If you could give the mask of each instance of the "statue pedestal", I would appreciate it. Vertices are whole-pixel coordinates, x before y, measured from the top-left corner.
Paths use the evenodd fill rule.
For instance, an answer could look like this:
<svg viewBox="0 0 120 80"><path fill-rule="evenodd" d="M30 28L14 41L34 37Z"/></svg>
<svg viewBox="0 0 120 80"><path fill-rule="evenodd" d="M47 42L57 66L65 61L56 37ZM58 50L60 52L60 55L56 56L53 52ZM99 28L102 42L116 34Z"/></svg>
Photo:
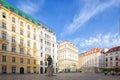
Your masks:
<svg viewBox="0 0 120 80"><path fill-rule="evenodd" d="M47 74L48 76L52 76L53 74L53 67L49 66L47 69Z"/></svg>

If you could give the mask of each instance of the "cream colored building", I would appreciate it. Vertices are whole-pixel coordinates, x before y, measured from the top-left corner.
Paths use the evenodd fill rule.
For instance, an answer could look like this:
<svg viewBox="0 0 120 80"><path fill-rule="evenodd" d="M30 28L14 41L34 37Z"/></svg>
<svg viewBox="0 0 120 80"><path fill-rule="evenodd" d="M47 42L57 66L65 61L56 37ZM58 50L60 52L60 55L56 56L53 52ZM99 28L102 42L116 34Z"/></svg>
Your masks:
<svg viewBox="0 0 120 80"><path fill-rule="evenodd" d="M54 73L56 73L58 71L57 64L58 66L57 62L58 64L57 53L57 49L56 38L56 34L52 31L53 30L49 28L44 25L40 25L39 32L39 43L40 41L39 45L40 57L40 73L43 74L41 73L46 73L47 69L47 61L45 60L47 57L47 55L51 55L53 61L53 65Z"/></svg>
<svg viewBox="0 0 120 80"><path fill-rule="evenodd" d="M100 72L102 69L103 68L105 67L105 59L104 61L105 57L105 54L100 52L102 51L98 48L94 48L90 50L85 52L86 53L81 54L83 55L82 60L82 72Z"/></svg>
<svg viewBox="0 0 120 80"><path fill-rule="evenodd" d="M78 48L72 43L68 41L63 41L59 43L58 44L58 64L59 72L76 72L78 68Z"/></svg>
<svg viewBox="0 0 120 80"><path fill-rule="evenodd" d="M120 46L115 46L117 47L114 47L110 49L106 52L105 61L105 68L120 68Z"/></svg>
<svg viewBox="0 0 120 80"><path fill-rule="evenodd" d="M84 53L79 54L79 58L78 65L78 71L82 71L82 66L83 68L82 64L83 54Z"/></svg>
<svg viewBox="0 0 120 80"><path fill-rule="evenodd" d="M58 66L57 46L56 41L56 34L49 28L42 24L37 20L33 18L17 8L13 6L4 0L1 0L0 3L1 4L0 7L0 73L46 73L47 67L47 61L45 61L45 57L46 59L48 54L51 55L51 56L53 60L53 64L54 72L56 73L58 70L57 66Z"/></svg>
<svg viewBox="0 0 120 80"><path fill-rule="evenodd" d="M13 6L4 0L0 0L0 73L38 73L39 69L39 59L38 52L39 54L38 47L38 36L39 22L30 16Z"/></svg>

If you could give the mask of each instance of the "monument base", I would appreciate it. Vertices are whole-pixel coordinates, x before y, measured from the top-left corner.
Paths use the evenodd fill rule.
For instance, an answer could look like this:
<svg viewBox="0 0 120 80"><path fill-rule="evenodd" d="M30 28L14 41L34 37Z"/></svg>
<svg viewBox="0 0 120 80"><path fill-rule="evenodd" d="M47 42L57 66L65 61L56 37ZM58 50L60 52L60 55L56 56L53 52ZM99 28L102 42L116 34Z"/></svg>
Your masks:
<svg viewBox="0 0 120 80"><path fill-rule="evenodd" d="M53 74L53 67L49 66L47 69L47 74L48 76L52 76Z"/></svg>

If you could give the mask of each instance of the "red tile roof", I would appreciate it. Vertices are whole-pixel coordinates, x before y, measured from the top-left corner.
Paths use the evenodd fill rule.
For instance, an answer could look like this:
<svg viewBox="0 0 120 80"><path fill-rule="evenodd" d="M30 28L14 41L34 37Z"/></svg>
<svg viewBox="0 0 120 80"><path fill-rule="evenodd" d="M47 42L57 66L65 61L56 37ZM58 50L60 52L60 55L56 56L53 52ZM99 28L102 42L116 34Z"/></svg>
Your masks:
<svg viewBox="0 0 120 80"><path fill-rule="evenodd" d="M108 50L106 53L109 53L113 51L117 51L120 47L120 46L115 46L117 47L114 47Z"/></svg>

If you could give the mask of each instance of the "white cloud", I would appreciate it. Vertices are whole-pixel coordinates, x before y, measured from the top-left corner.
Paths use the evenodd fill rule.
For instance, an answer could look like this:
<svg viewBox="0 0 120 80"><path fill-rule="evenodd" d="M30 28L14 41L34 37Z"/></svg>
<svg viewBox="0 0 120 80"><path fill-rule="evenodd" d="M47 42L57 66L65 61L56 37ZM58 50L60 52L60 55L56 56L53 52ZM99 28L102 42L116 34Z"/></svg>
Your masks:
<svg viewBox="0 0 120 80"><path fill-rule="evenodd" d="M68 34L72 34L73 33L81 27L88 21L93 17L101 12L102 12L107 9L113 6L116 6L120 4L120 0L110 0L102 2L99 1L101 0L93 0L87 1L89 0L84 0L85 4L82 9L83 10L80 10L79 14L76 14L75 17L74 17L72 22L71 23L67 25L67 28L66 25L62 33L61 32L61 36L65 35L64 36Z"/></svg>
<svg viewBox="0 0 120 80"><path fill-rule="evenodd" d="M40 11L40 10L43 5L45 1L46 0L33 0L35 1L29 0L24 0L26 1L21 1L18 5L19 8L25 12L31 15L33 15L39 11Z"/></svg>
<svg viewBox="0 0 120 80"><path fill-rule="evenodd" d="M97 34L96 36L92 37L90 37L87 39L76 38L72 40L71 41L78 46L80 51L83 51L88 50L95 47L104 48L110 48L116 46L120 46L120 35L118 33L114 34L109 33L104 35L102 34Z"/></svg>

